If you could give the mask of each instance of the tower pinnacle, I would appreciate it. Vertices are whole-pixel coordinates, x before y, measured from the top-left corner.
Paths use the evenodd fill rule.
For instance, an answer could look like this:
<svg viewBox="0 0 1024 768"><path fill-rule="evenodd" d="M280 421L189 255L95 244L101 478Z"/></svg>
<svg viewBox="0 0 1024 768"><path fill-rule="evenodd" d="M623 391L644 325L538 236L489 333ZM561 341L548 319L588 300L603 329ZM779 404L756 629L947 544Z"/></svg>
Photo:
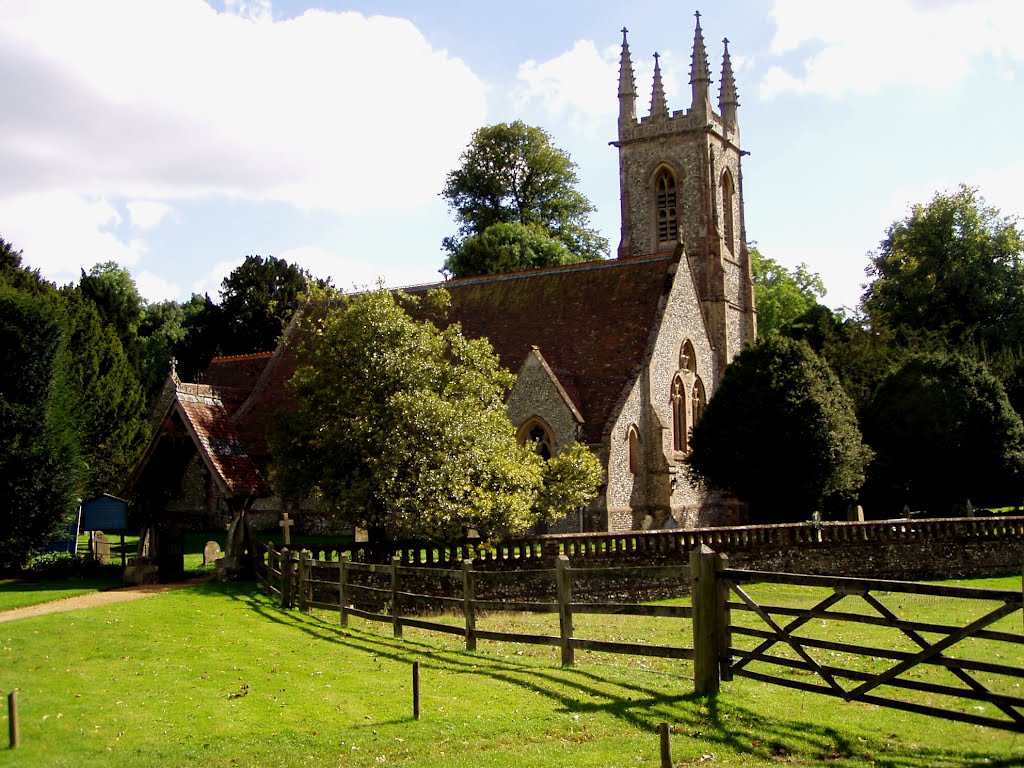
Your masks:
<svg viewBox="0 0 1024 768"><path fill-rule="evenodd" d="M619 119L620 127L624 124L632 124L635 120L635 102L637 95L635 81L627 37L628 30L623 26L622 33L623 37L620 61L619 84L618 94L620 103Z"/></svg>
<svg viewBox="0 0 1024 768"><path fill-rule="evenodd" d="M665 96L659 60L659 55L656 51L654 55L654 68L653 85L650 112L652 118L669 117L669 112Z"/></svg>
<svg viewBox="0 0 1024 768"><path fill-rule="evenodd" d="M700 21L700 12L695 12L696 23L690 73L690 81L692 88L692 98L691 109L701 110L706 114L710 114L710 105L708 91L711 81L706 51Z"/></svg>
<svg viewBox="0 0 1024 768"><path fill-rule="evenodd" d="M725 122L735 125L736 121L736 108L740 105L728 48L729 41L726 37L723 41L724 49L722 72L719 94L719 110Z"/></svg>

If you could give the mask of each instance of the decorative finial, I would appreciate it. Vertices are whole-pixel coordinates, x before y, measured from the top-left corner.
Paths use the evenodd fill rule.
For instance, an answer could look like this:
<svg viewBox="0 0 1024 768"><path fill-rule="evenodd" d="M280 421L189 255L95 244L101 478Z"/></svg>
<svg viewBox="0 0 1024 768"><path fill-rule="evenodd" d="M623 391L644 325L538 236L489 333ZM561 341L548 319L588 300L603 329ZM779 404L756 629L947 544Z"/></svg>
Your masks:
<svg viewBox="0 0 1024 768"><path fill-rule="evenodd" d="M692 88L692 96L691 109L697 109L704 113L711 111L708 101L708 88L711 81L705 47L700 22L700 12L695 12L696 22L690 72L690 81Z"/></svg>
<svg viewBox="0 0 1024 768"><path fill-rule="evenodd" d="M719 109L726 122L736 124L736 109L739 105L737 91L728 46L728 38L723 38L724 49L722 71L719 94Z"/></svg>
<svg viewBox="0 0 1024 768"><path fill-rule="evenodd" d="M659 60L659 54L655 51L654 56L655 63L654 68L653 85L650 114L652 118L664 117L668 117L669 113L665 96L662 79Z"/></svg>
<svg viewBox="0 0 1024 768"><path fill-rule="evenodd" d="M637 95L634 76L629 47L626 35L628 31L624 26L622 30L623 36L622 48L620 60L619 83L618 95L620 103L619 120L620 128L635 121L635 100Z"/></svg>

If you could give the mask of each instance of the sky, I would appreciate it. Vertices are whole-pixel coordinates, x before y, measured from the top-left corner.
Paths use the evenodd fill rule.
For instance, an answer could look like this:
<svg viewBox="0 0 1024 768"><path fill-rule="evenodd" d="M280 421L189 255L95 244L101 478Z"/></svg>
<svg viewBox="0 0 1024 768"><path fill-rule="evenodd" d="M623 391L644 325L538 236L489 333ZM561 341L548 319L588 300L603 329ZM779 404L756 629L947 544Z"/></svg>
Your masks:
<svg viewBox="0 0 1024 768"><path fill-rule="evenodd" d="M285 258L342 288L434 282L445 257L439 244L456 226L438 192L477 128L516 118L545 129L578 166L579 189L598 207L590 222L616 247L619 233L616 135L618 62L623 26L627 27L638 87L637 115L648 114L654 53L658 51L670 109L687 109L695 10L700 12L717 97L723 38L728 37L739 94L747 239L790 269L802 263L823 277L830 307L857 307L869 254L909 207L966 182L1007 215L1024 215L1024 3L1014 0L717 0L700 5L663 0L519 0L515 3L445 0L0 0L0 236L23 253L24 263L60 285L100 262L115 261L131 272L143 297L152 302L208 292L216 301L221 280L249 254Z"/></svg>

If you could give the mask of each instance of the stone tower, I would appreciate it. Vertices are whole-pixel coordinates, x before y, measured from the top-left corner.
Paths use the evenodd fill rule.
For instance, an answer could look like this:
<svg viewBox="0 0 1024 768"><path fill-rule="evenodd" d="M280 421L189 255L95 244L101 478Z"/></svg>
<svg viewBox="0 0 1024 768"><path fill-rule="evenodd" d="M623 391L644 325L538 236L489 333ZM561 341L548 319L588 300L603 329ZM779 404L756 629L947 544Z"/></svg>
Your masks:
<svg viewBox="0 0 1024 768"><path fill-rule="evenodd" d="M691 104L687 110L670 111L665 98L658 54L654 53L654 73L649 115L636 119L637 91L625 28L620 62L618 140L612 143L619 150L621 210L621 237L617 258L622 259L681 250L689 264L702 304L719 371L756 336L756 318L750 260L745 235L740 135L737 117L738 98L728 48L725 40L717 113L711 103L709 66L698 12L690 66Z"/></svg>

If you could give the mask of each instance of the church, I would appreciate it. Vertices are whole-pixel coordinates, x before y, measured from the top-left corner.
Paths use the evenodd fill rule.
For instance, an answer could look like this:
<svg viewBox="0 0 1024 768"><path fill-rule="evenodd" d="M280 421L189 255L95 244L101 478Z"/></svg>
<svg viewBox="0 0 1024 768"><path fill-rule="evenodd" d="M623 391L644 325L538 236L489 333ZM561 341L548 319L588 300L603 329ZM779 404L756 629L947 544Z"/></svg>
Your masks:
<svg viewBox="0 0 1024 768"><path fill-rule="evenodd" d="M689 483L684 470L690 432L732 358L756 339L756 307L744 223L742 162L736 85L725 40L716 106L712 102L710 69L698 14L690 68L691 100L687 109L669 110L656 53L649 113L637 118L637 91L627 33L623 30L618 89L618 150L621 206L621 235L615 259L576 265L458 279L405 290L414 293L442 286L452 295L448 320L460 322L467 337L488 337L504 366L518 374L506 407L521 441L534 440L550 456L581 440L599 457L607 475L599 496L585 511L570 511L550 532L708 526L742 522L742 510L733 500L718 498ZM255 526L274 525L283 506L268 481L268 437L274 411L288 407L287 381L302 362L292 321L277 349L259 354L213 359L201 383L182 383L172 369L151 441L128 485L143 520L174 520L183 527L222 528L246 513ZM298 527L314 533L320 521L314 509L298 511Z"/></svg>

